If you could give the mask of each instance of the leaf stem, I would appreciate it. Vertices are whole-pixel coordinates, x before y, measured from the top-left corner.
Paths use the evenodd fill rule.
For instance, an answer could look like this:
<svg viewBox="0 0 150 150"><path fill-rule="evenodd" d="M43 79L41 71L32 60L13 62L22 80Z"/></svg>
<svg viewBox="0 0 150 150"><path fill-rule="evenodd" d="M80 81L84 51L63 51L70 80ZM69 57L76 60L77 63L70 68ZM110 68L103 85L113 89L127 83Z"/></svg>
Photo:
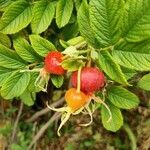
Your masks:
<svg viewBox="0 0 150 150"><path fill-rule="evenodd" d="M30 70L28 69L20 70L21 73L26 72L40 72L41 70L41 68L37 68L39 69L34 69Z"/></svg>
<svg viewBox="0 0 150 150"><path fill-rule="evenodd" d="M29 63L28 68L34 67L39 63L36 62L31 64L30 65Z"/></svg>

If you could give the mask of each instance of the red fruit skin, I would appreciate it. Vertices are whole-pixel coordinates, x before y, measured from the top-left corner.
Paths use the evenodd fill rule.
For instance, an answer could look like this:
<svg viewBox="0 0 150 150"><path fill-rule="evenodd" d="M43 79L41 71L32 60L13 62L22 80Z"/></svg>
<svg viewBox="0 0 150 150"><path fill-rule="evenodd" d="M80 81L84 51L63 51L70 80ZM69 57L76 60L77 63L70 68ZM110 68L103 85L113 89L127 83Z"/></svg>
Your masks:
<svg viewBox="0 0 150 150"><path fill-rule="evenodd" d="M85 93L90 95L99 90L104 86L105 82L105 77L102 71L101 72L98 68L92 67L86 67L82 69L81 74L81 91L83 91ZM73 73L71 77L71 82L73 87L77 88L77 71Z"/></svg>
<svg viewBox="0 0 150 150"><path fill-rule="evenodd" d="M60 53L62 52L55 51L51 51L53 52L49 52L47 56L45 57L44 64L44 68L46 71L46 72L57 75L62 75L66 72L65 71L62 67L60 63L62 62L62 57L64 56Z"/></svg>

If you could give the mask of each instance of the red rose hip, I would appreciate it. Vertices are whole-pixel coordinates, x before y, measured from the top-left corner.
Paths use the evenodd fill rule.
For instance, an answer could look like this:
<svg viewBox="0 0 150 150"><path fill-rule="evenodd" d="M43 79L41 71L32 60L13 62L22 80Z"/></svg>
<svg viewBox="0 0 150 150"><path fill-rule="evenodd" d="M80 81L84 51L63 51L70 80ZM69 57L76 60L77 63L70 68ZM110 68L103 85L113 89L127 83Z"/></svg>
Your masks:
<svg viewBox="0 0 150 150"><path fill-rule="evenodd" d="M47 72L53 74L59 75L63 75L65 72L65 71L61 65L63 54L62 56L61 52L55 51L51 51L53 52L49 52L45 58L44 63L44 68L46 71Z"/></svg>
<svg viewBox="0 0 150 150"><path fill-rule="evenodd" d="M105 82L105 78L103 72L98 69L99 68L91 67L86 67L82 69L81 74L81 91L82 91L87 94L90 94L101 89L104 86ZM71 77L71 82L74 88L75 87L76 89L77 85L77 73L78 75L77 71L73 73Z"/></svg>

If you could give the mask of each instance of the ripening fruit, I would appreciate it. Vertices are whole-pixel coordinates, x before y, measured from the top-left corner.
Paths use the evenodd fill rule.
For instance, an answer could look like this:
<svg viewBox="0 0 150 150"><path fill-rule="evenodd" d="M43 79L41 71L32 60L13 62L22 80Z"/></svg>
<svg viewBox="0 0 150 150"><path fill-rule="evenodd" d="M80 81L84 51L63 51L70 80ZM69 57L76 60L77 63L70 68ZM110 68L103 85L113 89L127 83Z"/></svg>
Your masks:
<svg viewBox="0 0 150 150"><path fill-rule="evenodd" d="M104 86L105 82L105 78L103 72L98 69L99 68L91 67L86 67L82 69L81 74L81 91L82 91L87 94L92 94L94 92L99 90ZM75 87L76 89L77 85L77 71L73 73L71 77L71 82L74 88Z"/></svg>
<svg viewBox="0 0 150 150"><path fill-rule="evenodd" d="M49 52L47 56L45 57L44 64L44 68L46 71L47 72L53 74L59 75L63 75L65 72L66 71L62 68L61 64L63 55L62 56L61 52L55 51L51 51L53 52Z"/></svg>
<svg viewBox="0 0 150 150"><path fill-rule="evenodd" d="M86 106L85 105L89 100L89 96L85 95L84 93L80 91L81 92L76 92L78 91L74 88L72 88L68 90L65 95L65 99L67 103L68 107L70 107L73 112L74 112L82 107Z"/></svg>

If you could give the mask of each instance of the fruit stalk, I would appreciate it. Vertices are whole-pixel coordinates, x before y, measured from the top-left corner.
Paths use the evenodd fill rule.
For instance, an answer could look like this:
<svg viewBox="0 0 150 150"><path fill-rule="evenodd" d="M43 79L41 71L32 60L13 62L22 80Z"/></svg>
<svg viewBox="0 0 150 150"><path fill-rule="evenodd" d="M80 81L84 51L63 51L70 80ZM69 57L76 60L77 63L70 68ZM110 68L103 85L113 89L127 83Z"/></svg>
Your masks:
<svg viewBox="0 0 150 150"><path fill-rule="evenodd" d="M80 92L81 84L81 73L82 67L80 65L78 72L78 74L77 81L78 79L77 83L78 81L77 86L77 92L79 93Z"/></svg>

